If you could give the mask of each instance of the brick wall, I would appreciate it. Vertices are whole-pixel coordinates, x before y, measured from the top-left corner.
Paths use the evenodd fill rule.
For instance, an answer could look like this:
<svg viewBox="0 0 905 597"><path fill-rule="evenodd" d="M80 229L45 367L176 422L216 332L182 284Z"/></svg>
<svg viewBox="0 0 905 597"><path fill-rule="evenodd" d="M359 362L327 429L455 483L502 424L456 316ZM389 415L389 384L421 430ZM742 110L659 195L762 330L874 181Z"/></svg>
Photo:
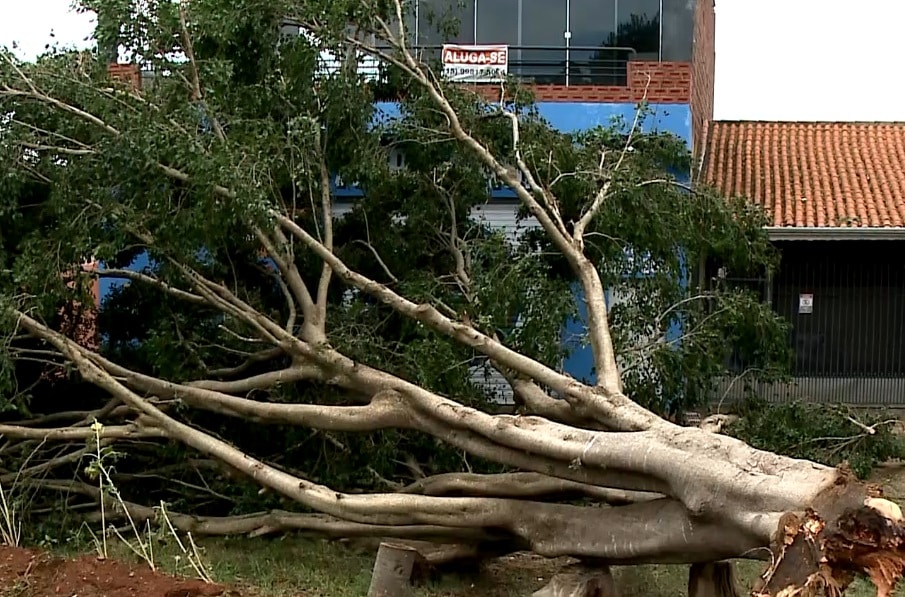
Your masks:
<svg viewBox="0 0 905 597"><path fill-rule="evenodd" d="M124 64L118 63L108 65L108 72L111 77L125 82L129 84L133 90L141 90L141 72L138 66L133 64Z"/></svg>
<svg viewBox="0 0 905 597"><path fill-rule="evenodd" d="M85 306L76 301L69 312L64 308L60 310L61 320L60 331L65 335L79 344L92 350L96 350L99 346L99 337L97 329L97 317L100 304L100 282L98 277L94 277L90 283L90 289L93 299L93 303ZM69 288L74 288L76 281L72 279L82 273L87 273L91 275L99 269L97 260L92 260L69 272L62 274ZM57 374L62 375L63 371L57 371Z"/></svg>
<svg viewBox="0 0 905 597"><path fill-rule="evenodd" d="M692 78L691 64L683 62L664 62L630 61L628 65L628 86L578 85L532 85L537 100L547 102L587 102L610 103L631 103L639 101L646 96L649 103L688 104L691 100ZM480 85L473 88L489 99L498 100L500 89L498 85Z"/></svg>
<svg viewBox="0 0 905 597"><path fill-rule="evenodd" d="M692 93L691 98L692 128L692 146L696 162L702 159L708 126L713 117L715 59L715 25L714 0L696 0L692 60Z"/></svg>

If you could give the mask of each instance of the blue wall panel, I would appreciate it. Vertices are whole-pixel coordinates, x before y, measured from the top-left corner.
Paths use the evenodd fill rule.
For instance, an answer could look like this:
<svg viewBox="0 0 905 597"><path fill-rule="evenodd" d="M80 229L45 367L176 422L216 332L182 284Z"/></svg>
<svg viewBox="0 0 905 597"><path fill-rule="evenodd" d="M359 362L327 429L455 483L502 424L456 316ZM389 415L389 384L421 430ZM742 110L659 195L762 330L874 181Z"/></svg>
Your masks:
<svg viewBox="0 0 905 597"><path fill-rule="evenodd" d="M551 102L540 102L536 104L541 115L556 129L567 132L576 132L600 126L609 126L615 118L620 118L630 125L634 118L636 105L631 103ZM652 113L645 119L644 131L669 131L684 139L690 146L691 136L691 113L689 104L648 104ZM398 104L394 102L379 102L375 121L383 123L398 117L400 113Z"/></svg>

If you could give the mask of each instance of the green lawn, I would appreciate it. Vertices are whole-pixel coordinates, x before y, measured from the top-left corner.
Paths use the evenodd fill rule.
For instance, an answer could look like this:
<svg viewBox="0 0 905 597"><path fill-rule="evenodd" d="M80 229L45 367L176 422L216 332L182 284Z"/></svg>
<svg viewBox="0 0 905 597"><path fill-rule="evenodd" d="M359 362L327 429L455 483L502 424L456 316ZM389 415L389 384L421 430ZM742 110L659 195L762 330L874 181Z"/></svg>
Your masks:
<svg viewBox="0 0 905 597"><path fill-rule="evenodd" d="M251 589L250 593L262 597L363 597L367 592L376 548L291 535L282 537L252 539L239 537L200 540L202 555L208 571L215 581ZM539 588L565 563L561 560L547 560L527 554L491 560L477 573L456 575L450 574L429 584L417 586L415 597L526 597ZM640 566L614 569L614 575L622 597L673 597L685 595L687 590L687 566ZM191 577L195 574L171 538L166 544L155 543L154 559L159 569L178 575ZM881 468L873 479L886 487L888 497L901 503L905 500L905 466ZM755 562L737 562L737 571L744 588L750 588L764 564ZM109 556L137 562L137 557L119 540L111 539ZM868 583L860 581L847 592L850 597L873 597L876 593ZM70 556L76 551L89 551L84 537L76 538L63 550ZM904 587L895 593L899 597L905 597Z"/></svg>
<svg viewBox="0 0 905 597"><path fill-rule="evenodd" d="M245 538L209 539L201 542L204 560L211 575L216 581L251 588L262 597L363 597L367 592L374 553L338 542L289 536L281 538ZM449 575L431 584L418 586L415 597L526 597L545 584L561 563L530 556L516 556L492 561L478 574ZM686 594L687 566L640 566L614 569L614 574L622 597L674 597ZM156 547L155 560L160 569L189 577L193 575L183 558L176 558L178 552L172 544ZM763 566L755 562L739 562L738 569L740 578L746 586L750 586ZM876 594L866 583L859 583L847 593L853 597L872 597ZM113 545L111 556L126 559L136 559L122 544Z"/></svg>

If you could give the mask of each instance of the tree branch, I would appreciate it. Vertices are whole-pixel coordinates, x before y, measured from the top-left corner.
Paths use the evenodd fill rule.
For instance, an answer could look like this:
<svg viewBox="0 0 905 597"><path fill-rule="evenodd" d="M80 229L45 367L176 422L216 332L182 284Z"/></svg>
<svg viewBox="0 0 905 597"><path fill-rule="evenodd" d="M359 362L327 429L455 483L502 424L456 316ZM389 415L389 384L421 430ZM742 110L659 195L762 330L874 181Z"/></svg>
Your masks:
<svg viewBox="0 0 905 597"><path fill-rule="evenodd" d="M753 510L719 511L724 525L738 524L741 528L763 532L764 512L782 512L796 507L835 484L838 478L836 470L755 450L736 440L689 427L630 433L603 433L586 431L531 417L492 416L442 398L422 388L319 348L325 363L331 358L337 372L366 386L394 389L409 399L415 408L413 419L427 431L445 440L459 434L476 434L525 455L534 467L549 459L572 463L576 467L602 470L616 484L625 476L647 480L648 486L620 488L661 492L681 501L689 516L704 517L711 509L713 490L724 492L737 503L748 503ZM301 480L253 458L222 441L175 420L128 389L89 358L91 352L18 311L19 325L55 346L77 365L85 380L107 390L140 413L169 436L256 479L258 483L308 507L350 521L368 524L438 524L446 526L503 526L508 521L510 504L505 500L482 498L434 498L405 495L344 495L317 484ZM687 482L688 478L708 478L706 486ZM760 483L770 481L772 490L766 494L760 491ZM424 413L430 413L434 426L425 420ZM516 501L520 510L525 502ZM795 475L787 474L794 466Z"/></svg>
<svg viewBox="0 0 905 597"><path fill-rule="evenodd" d="M487 167L516 193L519 199L539 222L556 248L563 254L584 290L588 316L588 331L593 351L599 386L612 396L621 396L622 385L609 329L605 293L599 274L594 264L583 254L583 246L561 228L533 195L525 188L514 174L507 168L483 145L464 129L455 110L444 95L439 85L427 75L399 38L394 43L403 56L402 65L418 84L422 86L447 119L454 137L476 154ZM353 38L346 38L373 56L386 57L386 53L361 43ZM552 194L537 186L549 205L555 206L556 202ZM398 15L402 14L401 1L395 0ZM518 132L517 119L513 114L514 131ZM598 404L585 404L585 408L596 409ZM400 65L400 61L390 58L392 62Z"/></svg>
<svg viewBox="0 0 905 597"><path fill-rule="evenodd" d="M281 348L276 347L259 351L248 355L245 361L239 365L232 367L225 367L211 370L207 374L212 377L228 378L240 375L256 364L275 359L285 354Z"/></svg>
<svg viewBox="0 0 905 597"><path fill-rule="evenodd" d="M384 536L425 539L442 542L507 540L502 531L520 542L520 546L546 557L585 556L607 564L679 563L704 562L739 557L753 557L770 538L708 521L691 521L679 504L665 498L633 505L605 509L530 502L532 516L524 517L522 509L528 505L521 501L480 498L487 506L495 505L493 516L500 524L493 532L486 528L470 528L463 525L384 525L350 522L330 516L273 511L234 517L199 517L167 512L175 528L198 535L248 534L254 536L289 530L309 531L345 537ZM61 481L32 481L34 485L47 489L84 495L96 500L104 499L95 487L85 484ZM126 502L130 515L137 521L156 519L159 509ZM758 531L762 531L778 521L778 515L766 521ZM108 514L114 518L124 515L111 508ZM462 513L449 513L453 518ZM451 498L420 498L446 500Z"/></svg>
<svg viewBox="0 0 905 597"><path fill-rule="evenodd" d="M455 494L490 497L531 498L569 494L578 494L593 498L609 504L618 505L654 500L664 496L656 493L619 490L565 480L529 472L518 472L486 475L467 473L448 473L425 478L417 481L401 489L400 493L412 493L436 496Z"/></svg>
<svg viewBox="0 0 905 597"><path fill-rule="evenodd" d="M350 522L321 514L307 514L278 510L235 516L198 516L179 513L167 510L167 515L176 530L199 536L222 536L243 534L253 537L282 532L295 531L309 532L344 538L363 537L386 537L427 539L438 542L479 541L498 540L500 535L481 529L455 528L426 525L393 526L389 525L372 525ZM99 502L102 498L110 501L105 516L106 520L122 520L125 516L118 502L114 504L110 496L102 496L96 487L84 483L48 480L31 483L39 487L87 496ZM160 507L151 507L129 502L123 502L133 520L138 523L157 520ZM100 512L86 517L89 522L100 522Z"/></svg>
<svg viewBox="0 0 905 597"><path fill-rule="evenodd" d="M255 234L258 240L265 248L267 252L273 260L302 309L305 328L316 328L317 316L317 309L309 290L295 264L293 255L289 250L289 243L279 230L275 229L274 233L277 237L275 242L271 237L257 228ZM282 249L287 249L285 252L277 249L277 241Z"/></svg>
<svg viewBox="0 0 905 597"><path fill-rule="evenodd" d="M99 278L110 278L125 279L150 285L174 297L194 304L209 305L208 301L204 297L174 287L153 276L142 273L124 269L106 269L104 270L95 270L86 272L86 275Z"/></svg>
<svg viewBox="0 0 905 597"><path fill-rule="evenodd" d="M595 196L591 205L580 218L573 228L572 237L579 246L583 246L583 238L585 230L597 215L608 195L612 182L612 176L619 171L626 157L630 150L640 121L641 107L646 101L650 80L649 75L640 104L635 110L633 122L618 160L612 171ZM603 158L601 158L601 173L603 176Z"/></svg>
<svg viewBox="0 0 905 597"><path fill-rule="evenodd" d="M78 428L71 427L59 428L36 428L17 425L1 424L0 429L0 436L19 439L33 439L51 441L82 441L95 438L95 432L88 427ZM104 427L103 437L113 439L133 439L162 438L167 437L165 433L154 427L145 427L133 424L118 426Z"/></svg>
<svg viewBox="0 0 905 597"><path fill-rule="evenodd" d="M334 240L333 225L333 210L330 185L330 176L324 153L319 127L315 127L315 134L318 156L318 164L320 179L321 201L324 232L323 243L332 253ZM317 289L316 307L319 324L323 330L326 325L328 292L332 274L332 267L324 261Z"/></svg>
<svg viewBox="0 0 905 597"><path fill-rule="evenodd" d="M181 31L185 53L191 67L192 81L190 86L193 99L197 102L204 103L204 98L201 85L199 68L195 56L193 44L188 29L186 14L185 4L180 0L178 9ZM209 118L215 133L220 141L226 142L226 136L224 131L218 120L211 112L210 107L205 104L205 116Z"/></svg>
<svg viewBox="0 0 905 597"><path fill-rule="evenodd" d="M571 378L555 371L538 362L510 349L469 325L453 321L428 304L417 305L371 279L351 270L333 253L290 219L278 214L273 214L284 227L332 267L334 273L347 283L377 298L397 311L471 347L511 369L540 382L560 392L573 406L577 405L590 416L613 428L628 430L644 429L663 423L661 419L629 400L620 393L610 395L591 391Z"/></svg>
<svg viewBox="0 0 905 597"><path fill-rule="evenodd" d="M532 365L529 369L536 367L537 363L508 350L508 360L522 358L517 366L500 359L505 365L532 377L559 391L577 407L605 423L621 428L644 428L658 420L651 413L632 403L621 394L621 382L613 353L607 321L603 287L595 267L557 230L555 225L540 205L491 153L463 129L453 108L434 84L420 69L408 52L403 52L409 65L449 119L455 136L478 153L491 169L516 191L521 199L542 223L545 229L573 266L585 290L589 319L589 335L593 345L600 385L604 388L606 394L570 393L562 385L570 383L567 378L550 370L543 372L547 380L542 380L522 368L526 365ZM121 133L96 117L37 91L21 92L13 90L15 94L30 96L76 114L116 135ZM295 275L288 270L283 272L298 298L308 296L302 303L307 323L318 318L305 307L312 304L310 294L297 292L299 288L295 286ZM460 324L454 337L476 348L475 344L486 344L483 338L473 336L477 333L469 327ZM306 324L307 339L319 342L325 341L324 328ZM297 236L300 230L316 245L324 247L281 213L278 217L283 225L291 224L290 230ZM166 175L182 181L189 181L188 175L176 169L158 164ZM431 307L418 320L427 323L436 316L450 322ZM225 187L214 185L214 192L228 198L235 198L235 194ZM623 417L613 417L614 405L623 413ZM254 325L267 327L259 318ZM336 263L324 259L335 271ZM259 239L266 238L260 231L256 231ZM633 421L628 422L624 419L630 413ZM271 254L275 261L278 255L274 249Z"/></svg>

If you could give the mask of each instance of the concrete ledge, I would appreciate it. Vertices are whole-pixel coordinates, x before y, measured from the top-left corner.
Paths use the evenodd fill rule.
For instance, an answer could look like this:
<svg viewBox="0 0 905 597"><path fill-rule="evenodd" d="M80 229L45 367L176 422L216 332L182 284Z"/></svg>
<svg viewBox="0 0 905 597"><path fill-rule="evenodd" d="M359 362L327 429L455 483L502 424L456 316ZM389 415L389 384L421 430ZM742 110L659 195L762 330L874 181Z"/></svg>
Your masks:
<svg viewBox="0 0 905 597"><path fill-rule="evenodd" d="M795 400L826 404L843 404L857 406L889 407L898 408L905 407L905 378L845 378L841 377L809 378L795 378L791 383L754 383L754 390L757 395L771 402L789 402ZM722 378L717 383L713 395L713 404L730 404L745 396L744 385L741 380L732 383L732 378Z"/></svg>

